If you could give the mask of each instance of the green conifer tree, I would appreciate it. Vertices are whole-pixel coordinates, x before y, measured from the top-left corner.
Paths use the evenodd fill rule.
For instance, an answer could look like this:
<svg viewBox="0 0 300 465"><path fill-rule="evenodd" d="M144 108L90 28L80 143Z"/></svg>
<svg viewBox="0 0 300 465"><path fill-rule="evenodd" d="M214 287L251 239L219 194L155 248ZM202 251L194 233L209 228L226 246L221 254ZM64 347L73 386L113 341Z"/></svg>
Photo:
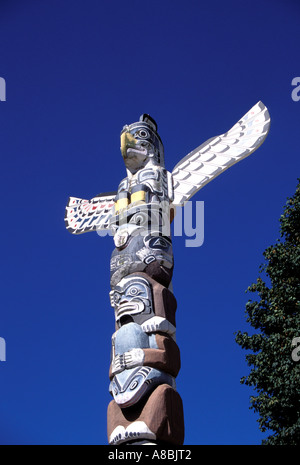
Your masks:
<svg viewBox="0 0 300 465"><path fill-rule="evenodd" d="M250 397L250 408L259 414L259 427L262 432L268 431L274 433L261 442L266 445L300 445L300 178L298 184L294 196L288 199L283 213L280 218L280 238L275 244L267 248L263 254L265 262L260 268L260 277L246 290L256 294L257 301L249 300L246 305L247 322L256 330L252 335L240 331L236 332L236 342L244 349L252 351L246 355L246 360L251 369L250 373L241 379L241 383L252 386L257 394Z"/></svg>

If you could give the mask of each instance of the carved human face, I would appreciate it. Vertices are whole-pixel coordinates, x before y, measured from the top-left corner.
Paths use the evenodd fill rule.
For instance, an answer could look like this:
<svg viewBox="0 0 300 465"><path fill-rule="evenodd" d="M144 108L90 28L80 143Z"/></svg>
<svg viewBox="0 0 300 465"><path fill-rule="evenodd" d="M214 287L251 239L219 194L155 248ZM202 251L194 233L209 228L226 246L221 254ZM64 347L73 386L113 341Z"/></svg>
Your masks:
<svg viewBox="0 0 300 465"><path fill-rule="evenodd" d="M121 326L126 322L131 321L135 321L138 315L142 315L147 318L153 311L152 295L150 282L141 277L136 276L132 277L123 278L120 282L110 294L111 304L115 310L115 318L118 325Z"/></svg>

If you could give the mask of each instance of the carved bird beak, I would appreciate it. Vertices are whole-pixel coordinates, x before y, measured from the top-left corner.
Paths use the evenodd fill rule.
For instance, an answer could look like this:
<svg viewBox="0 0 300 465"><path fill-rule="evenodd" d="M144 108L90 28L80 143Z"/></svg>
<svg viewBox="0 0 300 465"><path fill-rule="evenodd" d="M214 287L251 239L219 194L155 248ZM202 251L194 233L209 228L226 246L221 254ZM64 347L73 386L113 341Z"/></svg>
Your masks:
<svg viewBox="0 0 300 465"><path fill-rule="evenodd" d="M127 148L135 148L137 143L137 142L133 135L129 132L122 132L121 137L121 151L123 158L126 158L127 154Z"/></svg>
<svg viewBox="0 0 300 465"><path fill-rule="evenodd" d="M143 167L143 165L146 161L148 156L148 149L144 146L145 142L137 139L128 131L126 130L121 133L121 150L122 156L124 160L126 168L133 174Z"/></svg>

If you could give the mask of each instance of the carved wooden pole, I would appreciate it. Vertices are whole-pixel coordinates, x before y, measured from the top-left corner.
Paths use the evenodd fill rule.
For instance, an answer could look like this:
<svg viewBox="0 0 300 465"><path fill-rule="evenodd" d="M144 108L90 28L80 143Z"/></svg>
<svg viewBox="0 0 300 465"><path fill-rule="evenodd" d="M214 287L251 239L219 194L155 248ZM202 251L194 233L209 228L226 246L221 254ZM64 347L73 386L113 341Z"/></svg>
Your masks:
<svg viewBox="0 0 300 465"><path fill-rule="evenodd" d="M115 313L115 331L112 338L111 362L109 372L110 383L109 390L113 398L108 407L107 420L108 440L110 444L159 444L182 445L184 440L184 422L182 401L176 389L175 379L180 369L180 352L176 342L176 300L173 294L171 282L174 264L170 226L173 215L173 207L182 206L200 189L226 169L255 151L264 140L269 130L270 118L265 106L259 101L231 130L224 134L208 140L181 160L170 174L165 168L163 145L157 131L157 125L149 115L142 115L139 121L123 128L121 135L121 151L128 175L121 182L116 192L98 195L90 201L71 197L66 208L65 220L67 229L74 234L108 228L113 233L115 248L110 259L110 301Z"/></svg>

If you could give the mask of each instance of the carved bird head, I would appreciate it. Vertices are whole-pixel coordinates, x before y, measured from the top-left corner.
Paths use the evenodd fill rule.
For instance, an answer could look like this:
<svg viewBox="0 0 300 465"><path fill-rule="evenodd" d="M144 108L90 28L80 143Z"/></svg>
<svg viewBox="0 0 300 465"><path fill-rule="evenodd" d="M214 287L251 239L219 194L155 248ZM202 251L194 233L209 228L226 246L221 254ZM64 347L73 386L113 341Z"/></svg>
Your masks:
<svg viewBox="0 0 300 465"><path fill-rule="evenodd" d="M121 132L121 152L127 169L133 174L144 167L149 164L155 165L164 166L164 151L162 142L157 132L157 125L153 118L147 114L142 114L138 122L137 122L124 126Z"/></svg>

